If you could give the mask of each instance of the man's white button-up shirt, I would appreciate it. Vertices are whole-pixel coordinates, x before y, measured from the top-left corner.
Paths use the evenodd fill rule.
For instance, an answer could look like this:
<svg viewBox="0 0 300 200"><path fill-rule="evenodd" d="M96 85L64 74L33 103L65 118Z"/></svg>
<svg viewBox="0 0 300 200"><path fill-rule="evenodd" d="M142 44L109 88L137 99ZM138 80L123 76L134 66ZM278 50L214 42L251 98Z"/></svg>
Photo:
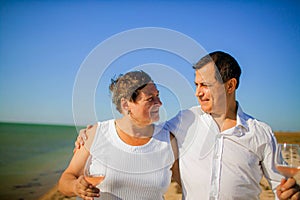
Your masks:
<svg viewBox="0 0 300 200"><path fill-rule="evenodd" d="M186 110L182 111L175 117L167 122L165 127L169 130L176 136L179 148L180 170L182 182L183 198L188 200L203 199L218 199L222 200L233 199L244 200L258 199L261 192L259 182L264 174L274 190L279 183L282 177L276 170L274 164L275 145L276 141L271 129L268 125L253 118L243 112L240 106L238 106L237 118L237 122L236 126L225 131L221 132L213 119L210 115L203 112L199 106Z"/></svg>

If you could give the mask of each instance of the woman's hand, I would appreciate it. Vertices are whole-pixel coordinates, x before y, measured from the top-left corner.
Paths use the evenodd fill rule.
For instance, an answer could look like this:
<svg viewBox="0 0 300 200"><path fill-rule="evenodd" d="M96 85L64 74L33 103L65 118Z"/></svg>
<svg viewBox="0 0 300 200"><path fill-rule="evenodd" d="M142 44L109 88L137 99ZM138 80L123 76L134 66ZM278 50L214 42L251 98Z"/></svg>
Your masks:
<svg viewBox="0 0 300 200"><path fill-rule="evenodd" d="M288 180L284 179L282 179L280 184L281 185L277 186L276 191L277 195L280 200L284 200L288 199L295 200L300 200L300 188L298 184L297 184L295 179L293 178L289 178Z"/></svg>
<svg viewBox="0 0 300 200"><path fill-rule="evenodd" d="M93 200L95 196L96 198L100 197L100 190L96 187L88 183L84 178L85 177L81 175L75 182L74 187L74 192L76 195L76 196L80 197L85 200Z"/></svg>

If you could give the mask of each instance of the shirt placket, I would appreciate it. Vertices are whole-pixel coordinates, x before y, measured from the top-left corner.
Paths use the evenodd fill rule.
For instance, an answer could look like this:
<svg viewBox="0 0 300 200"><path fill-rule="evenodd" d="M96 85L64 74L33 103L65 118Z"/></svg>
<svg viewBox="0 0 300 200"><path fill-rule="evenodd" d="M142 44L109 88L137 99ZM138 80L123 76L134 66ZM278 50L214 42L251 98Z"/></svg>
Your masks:
<svg viewBox="0 0 300 200"><path fill-rule="evenodd" d="M212 167L211 186L209 199L212 200L218 200L219 196L220 186L221 166L223 149L224 137L222 134L218 134L216 137L216 141L214 147L212 163Z"/></svg>

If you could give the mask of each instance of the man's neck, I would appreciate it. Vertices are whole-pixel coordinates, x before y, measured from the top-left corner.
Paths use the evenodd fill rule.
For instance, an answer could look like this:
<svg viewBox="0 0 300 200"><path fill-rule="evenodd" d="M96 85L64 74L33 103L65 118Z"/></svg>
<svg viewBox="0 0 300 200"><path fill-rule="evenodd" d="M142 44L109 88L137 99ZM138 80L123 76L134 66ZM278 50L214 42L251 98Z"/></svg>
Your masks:
<svg viewBox="0 0 300 200"><path fill-rule="evenodd" d="M234 102L230 104L231 106L228 105L227 110L225 114L211 114L214 120L217 124L219 128L220 132L222 132L231 128L235 126L236 124L237 107L237 103L235 102Z"/></svg>

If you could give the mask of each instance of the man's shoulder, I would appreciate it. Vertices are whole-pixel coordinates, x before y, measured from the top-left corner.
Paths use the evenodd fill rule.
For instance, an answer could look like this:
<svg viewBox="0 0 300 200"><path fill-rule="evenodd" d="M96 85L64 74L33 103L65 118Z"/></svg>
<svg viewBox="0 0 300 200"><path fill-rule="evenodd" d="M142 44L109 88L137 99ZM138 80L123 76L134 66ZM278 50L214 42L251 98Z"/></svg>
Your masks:
<svg viewBox="0 0 300 200"><path fill-rule="evenodd" d="M262 134L263 134L269 138L269 137L274 135L274 134L270 125L269 125L265 122L261 121L257 119L255 120L255 124L258 130L259 130L258 132Z"/></svg>
<svg viewBox="0 0 300 200"><path fill-rule="evenodd" d="M170 123L175 123L184 122L195 121L199 116L203 115L203 111L202 111L200 106L193 106L193 107L179 111L176 116L167 121Z"/></svg>
<svg viewBox="0 0 300 200"><path fill-rule="evenodd" d="M179 113L179 114L184 115L192 115L190 114L195 115L201 115L205 113L202 111L200 106L194 106L192 107L191 107L187 109L181 110Z"/></svg>
<svg viewBox="0 0 300 200"><path fill-rule="evenodd" d="M249 129L261 130L270 131L272 132L271 129L270 125L269 125L265 122L258 119L259 118L253 117L253 116L249 114L244 112L240 106L238 108L238 117L242 125L248 126Z"/></svg>
<svg viewBox="0 0 300 200"><path fill-rule="evenodd" d="M246 121L247 121L249 125L253 126L259 129L271 130L271 129L270 125L263 121L250 115L246 114L244 116Z"/></svg>
<svg viewBox="0 0 300 200"><path fill-rule="evenodd" d="M197 124L198 120L197 120L202 111L201 110L200 106L195 106L188 109L181 110L178 114L166 122L165 127L166 128L170 131L175 134L180 130L186 132L187 128L191 126Z"/></svg>
<svg viewBox="0 0 300 200"><path fill-rule="evenodd" d="M265 122L254 117L245 113L244 112L243 118L247 124L250 132L256 133L254 134L261 137L263 135L268 137L274 134L273 133L271 126Z"/></svg>

